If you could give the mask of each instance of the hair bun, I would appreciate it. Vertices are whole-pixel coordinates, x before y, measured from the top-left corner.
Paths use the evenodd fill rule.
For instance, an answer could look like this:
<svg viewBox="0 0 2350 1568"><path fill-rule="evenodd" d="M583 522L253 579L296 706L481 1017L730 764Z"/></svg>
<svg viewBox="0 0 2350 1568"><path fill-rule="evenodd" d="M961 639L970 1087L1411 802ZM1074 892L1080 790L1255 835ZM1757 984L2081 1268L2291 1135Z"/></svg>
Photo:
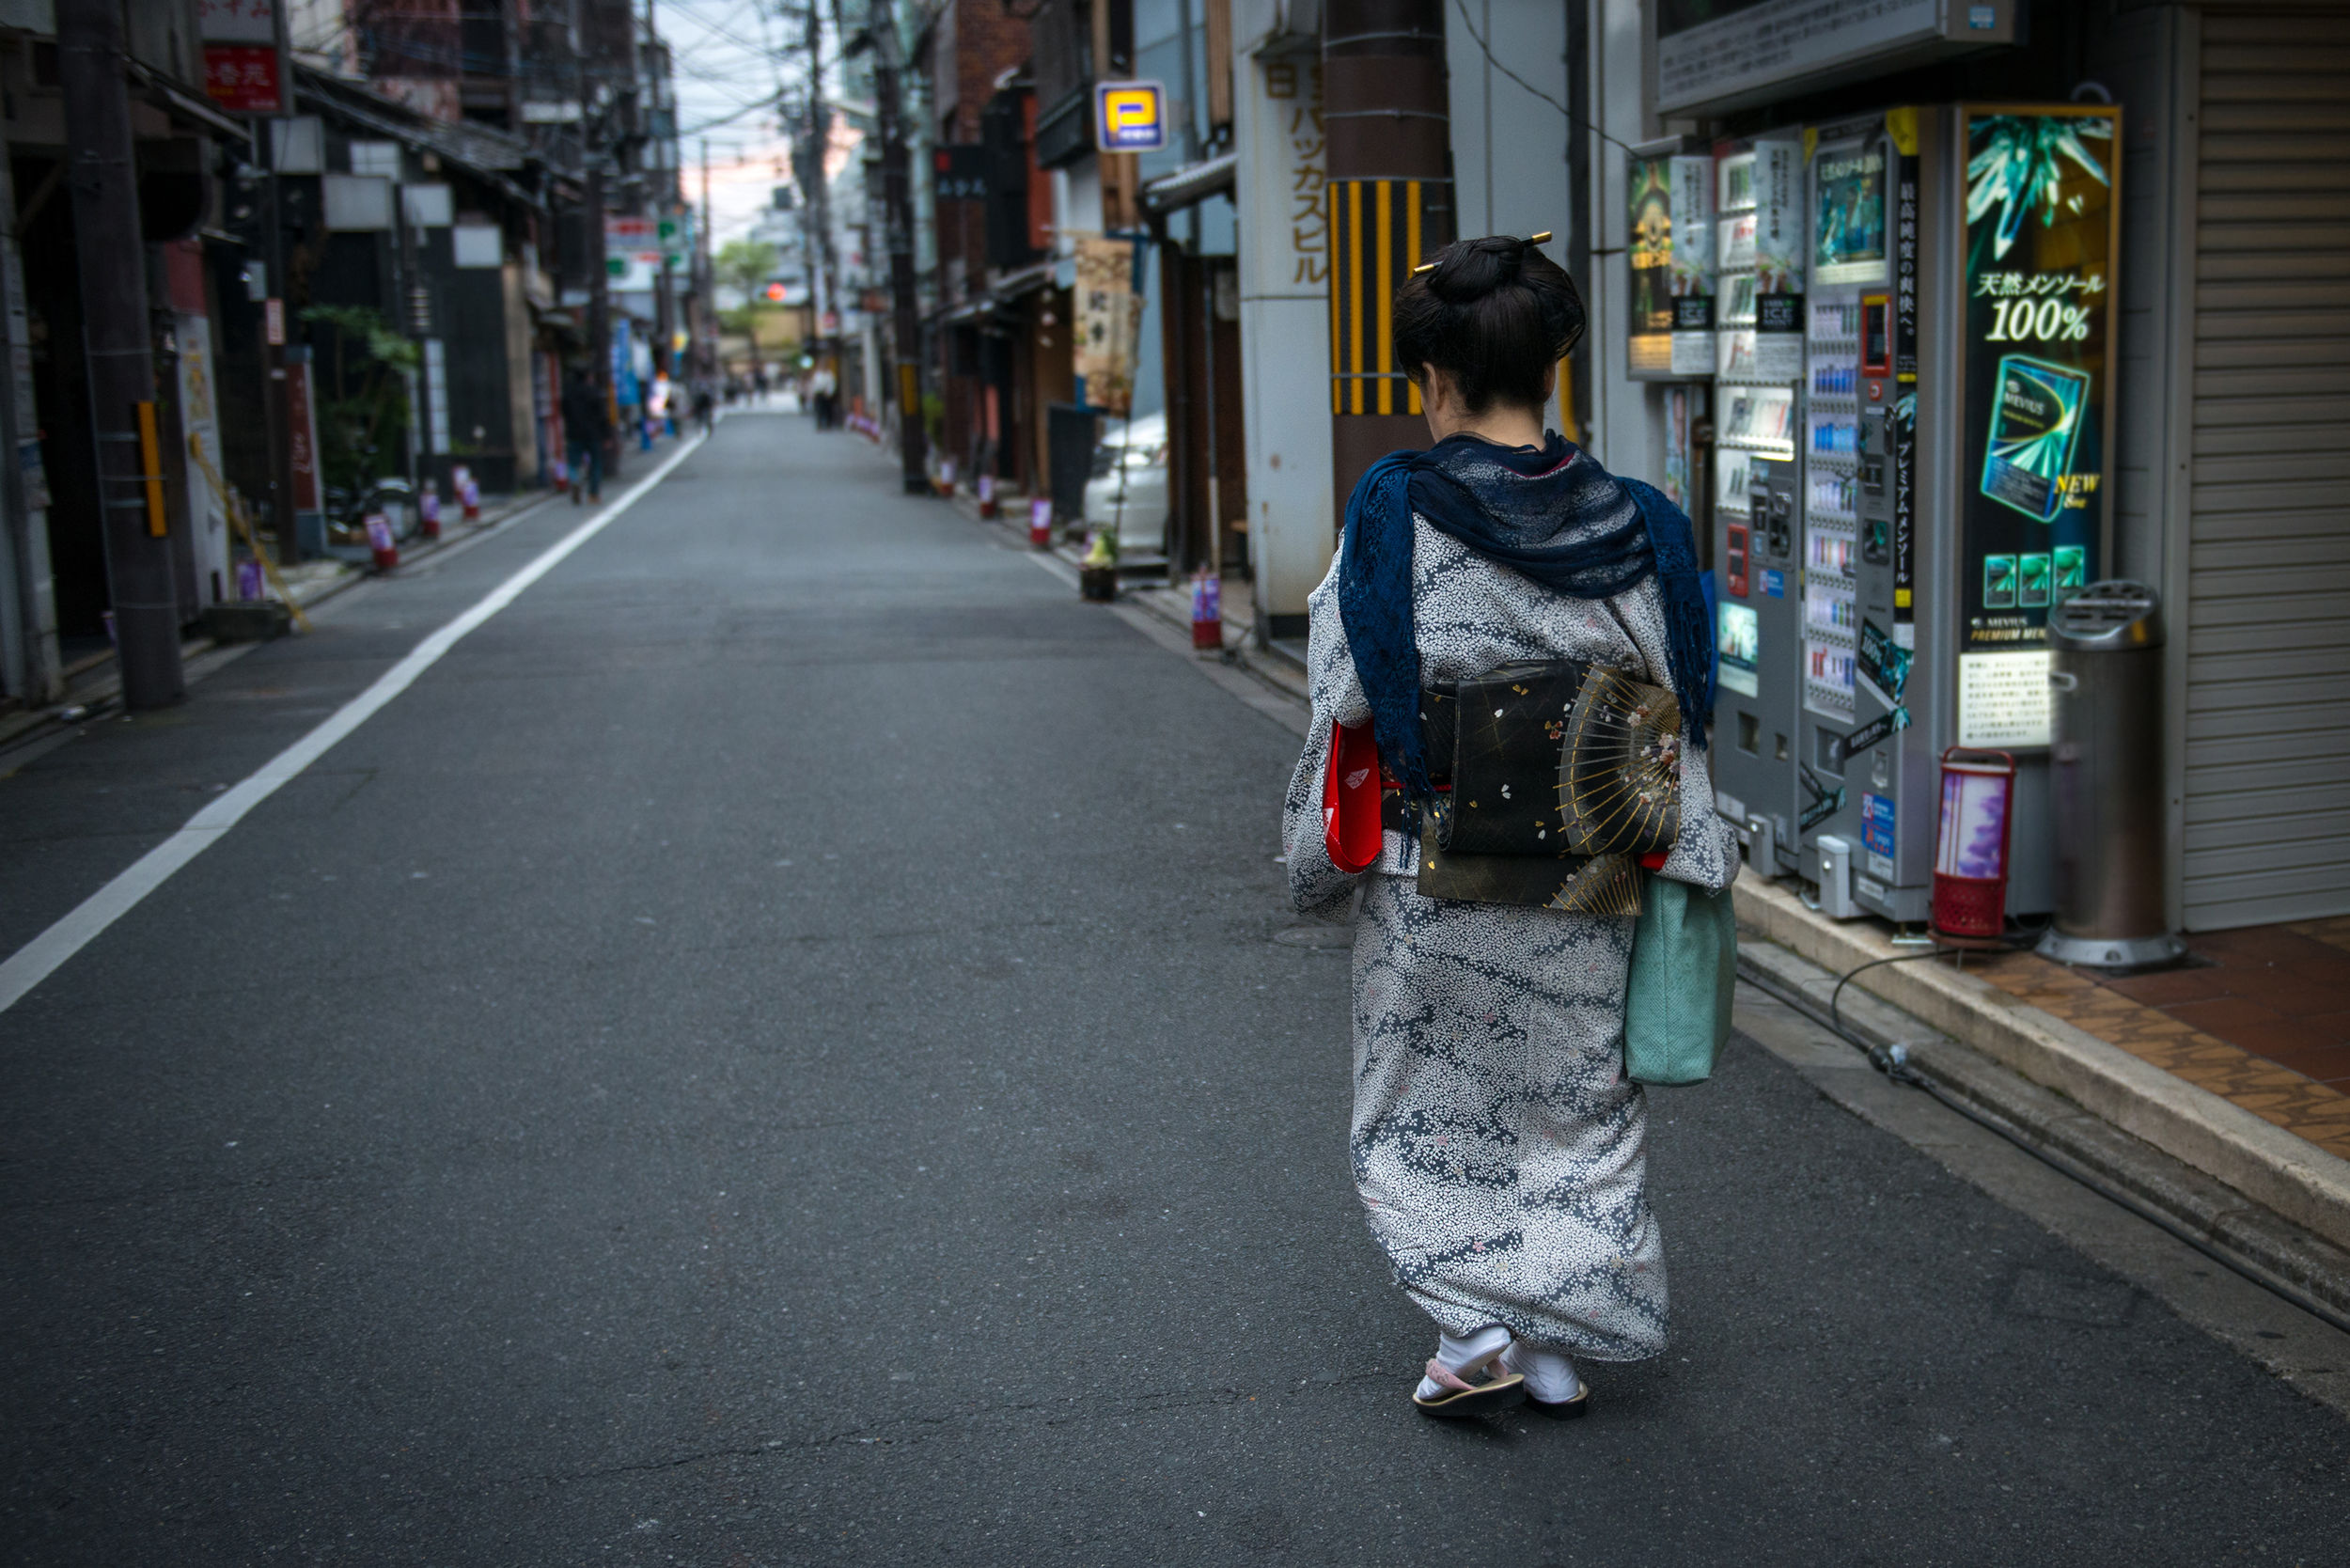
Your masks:
<svg viewBox="0 0 2350 1568"><path fill-rule="evenodd" d="M1430 277L1430 290L1448 304L1467 306L1519 279L1527 248L1526 242L1508 236L1490 236L1448 246L1449 252Z"/></svg>

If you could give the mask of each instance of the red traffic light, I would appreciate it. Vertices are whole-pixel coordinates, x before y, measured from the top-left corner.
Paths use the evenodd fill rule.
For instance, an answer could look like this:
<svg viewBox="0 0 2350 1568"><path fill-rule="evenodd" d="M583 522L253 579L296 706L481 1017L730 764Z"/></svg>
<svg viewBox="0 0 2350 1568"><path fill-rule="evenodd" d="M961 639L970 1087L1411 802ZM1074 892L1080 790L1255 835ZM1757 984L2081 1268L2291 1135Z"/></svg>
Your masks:
<svg viewBox="0 0 2350 1568"><path fill-rule="evenodd" d="M784 283L777 281L769 283L764 290L765 297L772 303L783 303L786 291Z"/></svg>

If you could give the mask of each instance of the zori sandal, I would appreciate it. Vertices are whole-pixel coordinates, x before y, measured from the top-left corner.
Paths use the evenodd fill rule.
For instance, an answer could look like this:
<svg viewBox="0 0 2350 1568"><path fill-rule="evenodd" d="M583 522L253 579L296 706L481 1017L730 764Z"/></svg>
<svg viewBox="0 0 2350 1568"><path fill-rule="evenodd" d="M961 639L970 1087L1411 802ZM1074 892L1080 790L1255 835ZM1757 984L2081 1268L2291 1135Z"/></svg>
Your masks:
<svg viewBox="0 0 2350 1568"><path fill-rule="evenodd" d="M1586 1384L1572 1398L1560 1401L1543 1401L1528 1396L1526 1406L1536 1413L1554 1419L1571 1419L1588 1415L1590 1408L1590 1388Z"/></svg>
<svg viewBox="0 0 2350 1568"><path fill-rule="evenodd" d="M1541 1350L1514 1341L1495 1363L1496 1372L1521 1373L1525 1378L1527 1408L1553 1419L1570 1419L1587 1415L1590 1408L1590 1387L1579 1378L1570 1359L1560 1352Z"/></svg>
<svg viewBox="0 0 2350 1568"><path fill-rule="evenodd" d="M1487 1381L1473 1384L1432 1357L1425 1368L1427 1379L1440 1386L1440 1392L1426 1397L1415 1390L1412 1403L1424 1414L1442 1419L1464 1419L1479 1417L1518 1404L1525 1399L1525 1378L1521 1373L1498 1372L1489 1361L1484 1367L1490 1375ZM1473 1367L1462 1369L1466 1372L1478 1370Z"/></svg>

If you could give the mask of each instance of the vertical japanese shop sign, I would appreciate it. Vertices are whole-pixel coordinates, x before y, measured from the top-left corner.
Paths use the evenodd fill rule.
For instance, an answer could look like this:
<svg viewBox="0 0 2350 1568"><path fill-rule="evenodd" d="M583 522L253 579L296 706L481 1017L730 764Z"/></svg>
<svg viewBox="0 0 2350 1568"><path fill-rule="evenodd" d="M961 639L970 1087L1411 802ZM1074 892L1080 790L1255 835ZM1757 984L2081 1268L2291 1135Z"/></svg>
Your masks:
<svg viewBox="0 0 2350 1568"><path fill-rule="evenodd" d="M1113 415L1126 415L1131 405L1142 301L1134 285L1137 253L1132 243L1090 233L1075 236L1074 313L1075 317L1074 374L1080 381L1085 404Z"/></svg>
<svg viewBox="0 0 2350 1568"><path fill-rule="evenodd" d="M1752 176L1755 202L1754 262L1756 374L1765 380L1793 381L1803 375L1806 233L1802 148L1799 142L1768 140L1756 144Z"/></svg>
<svg viewBox="0 0 2350 1568"><path fill-rule="evenodd" d="M2119 110L2095 104L2082 108L1970 108L1965 113L1966 223L1964 260L1966 368L1961 483L1961 652L2037 652L2044 648L2047 612L2096 575L2106 518L2118 204Z"/></svg>
<svg viewBox="0 0 2350 1568"><path fill-rule="evenodd" d="M271 115L285 112L281 61L277 44L277 0L197 0L198 34L203 45L207 91L222 108L234 113Z"/></svg>
<svg viewBox="0 0 2350 1568"><path fill-rule="evenodd" d="M306 359L289 358L286 368L286 396L290 453L289 461L292 484L291 508L297 514L320 511L322 505L314 410Z"/></svg>
<svg viewBox="0 0 2350 1568"><path fill-rule="evenodd" d="M1324 299L1328 283L1329 245L1324 196L1326 150L1322 116L1322 67L1318 61L1284 57L1262 64L1264 96L1269 102L1269 134L1258 138L1254 205L1250 213L1262 236L1280 236L1257 252L1263 271L1251 287L1263 293Z"/></svg>

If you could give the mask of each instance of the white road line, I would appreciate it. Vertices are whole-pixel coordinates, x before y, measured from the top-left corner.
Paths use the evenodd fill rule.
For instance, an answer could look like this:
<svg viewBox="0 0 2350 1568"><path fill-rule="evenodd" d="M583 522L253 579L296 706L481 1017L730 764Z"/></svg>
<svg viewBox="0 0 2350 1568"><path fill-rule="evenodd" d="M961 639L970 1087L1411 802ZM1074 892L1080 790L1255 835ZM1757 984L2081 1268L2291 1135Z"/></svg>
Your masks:
<svg viewBox="0 0 2350 1568"><path fill-rule="evenodd" d="M698 436L688 441L642 479L459 616L423 639L410 653L309 732L193 816L182 827L0 964L0 1013L5 1011L285 784L292 779L409 686L467 634L478 628L629 510L702 443Z"/></svg>

